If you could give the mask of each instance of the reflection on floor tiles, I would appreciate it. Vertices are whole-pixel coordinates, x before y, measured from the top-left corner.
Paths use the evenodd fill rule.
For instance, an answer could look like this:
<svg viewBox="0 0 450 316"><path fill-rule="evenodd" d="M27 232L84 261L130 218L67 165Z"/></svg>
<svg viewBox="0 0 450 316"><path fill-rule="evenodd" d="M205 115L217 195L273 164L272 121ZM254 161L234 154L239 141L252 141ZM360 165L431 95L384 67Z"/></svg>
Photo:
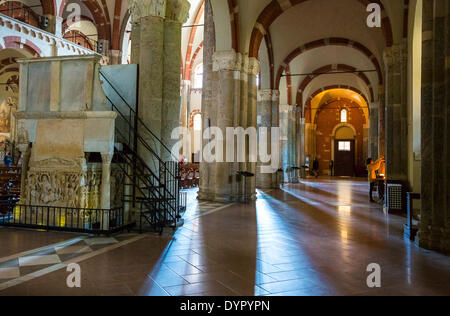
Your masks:
<svg viewBox="0 0 450 316"><path fill-rule="evenodd" d="M379 205L368 203L368 187L365 182L354 180L327 180L319 179L286 186L281 190L258 192L258 200L250 204L228 204L197 202L194 189L189 192L188 208L184 217L186 224L174 233L167 231L163 235L149 234L141 239L81 262L82 289L68 289L65 284L67 273L62 269L2 291L0 295L152 295L157 296L180 295L213 295L226 296L249 295L438 295L450 294L450 259L446 256L421 249L403 238L402 226L405 218L385 214ZM125 234L112 239L81 240L72 244L39 250L39 255L48 258L68 256L64 260L70 260L70 256L78 256L121 240ZM382 268L382 286L379 290L366 287L367 265L377 262ZM10 279L17 276L21 257L0 259L0 278ZM22 234L20 230L7 233ZM29 252L28 257L37 255Z"/></svg>

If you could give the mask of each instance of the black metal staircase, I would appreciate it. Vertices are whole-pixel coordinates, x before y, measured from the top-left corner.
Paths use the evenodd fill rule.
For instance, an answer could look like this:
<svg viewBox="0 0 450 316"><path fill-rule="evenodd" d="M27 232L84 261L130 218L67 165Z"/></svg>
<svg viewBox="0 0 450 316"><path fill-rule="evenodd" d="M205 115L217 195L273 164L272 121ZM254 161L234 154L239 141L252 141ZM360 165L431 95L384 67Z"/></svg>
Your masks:
<svg viewBox="0 0 450 316"><path fill-rule="evenodd" d="M113 162L117 164L126 177L124 200L130 207L139 211L140 231L147 222L154 230L161 233L164 227L175 227L179 225L181 220L181 214L185 209L186 197L180 192L179 179L179 163L174 155L138 116L138 110L133 109L106 76L100 71L103 82L108 84L123 104L120 108L107 96L108 104L112 110L118 114L115 126L115 153ZM164 161L160 158L163 154L167 157L172 157L172 161Z"/></svg>

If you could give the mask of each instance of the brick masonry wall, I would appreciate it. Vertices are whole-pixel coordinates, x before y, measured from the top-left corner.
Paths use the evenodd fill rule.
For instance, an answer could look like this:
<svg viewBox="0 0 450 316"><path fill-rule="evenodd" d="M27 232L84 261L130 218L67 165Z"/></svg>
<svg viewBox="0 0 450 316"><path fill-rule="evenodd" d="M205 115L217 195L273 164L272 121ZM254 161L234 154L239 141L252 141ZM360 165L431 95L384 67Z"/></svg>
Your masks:
<svg viewBox="0 0 450 316"><path fill-rule="evenodd" d="M362 109L357 107L354 103L351 104L347 101L338 100L340 101L334 101L321 107L321 110L317 112L315 122L317 125L317 132L316 147L317 157L319 161L320 174L329 175L329 164L334 151L334 136L333 132L336 127L341 124L340 117L341 110L345 108L348 112L348 119L347 123L352 126L356 131L355 139L356 149L355 170L357 171L357 175L364 176L363 172L365 169L365 161L367 157L363 157L364 124L366 124L366 119Z"/></svg>

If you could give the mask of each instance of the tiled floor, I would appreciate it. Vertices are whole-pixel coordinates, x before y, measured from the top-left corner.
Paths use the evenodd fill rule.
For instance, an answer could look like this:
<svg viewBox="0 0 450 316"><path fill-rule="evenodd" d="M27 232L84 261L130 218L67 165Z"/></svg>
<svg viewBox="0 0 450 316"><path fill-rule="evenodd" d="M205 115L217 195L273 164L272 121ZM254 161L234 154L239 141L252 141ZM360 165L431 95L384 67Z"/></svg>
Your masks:
<svg viewBox="0 0 450 316"><path fill-rule="evenodd" d="M110 238L85 238L75 241L79 236L54 234L53 240L45 233L0 229L0 237L18 241L10 245L6 254L1 250L0 257L8 257L6 261L0 258L0 284L25 276L25 281L0 291L0 295L160 295L351 295L450 295L450 259L446 256L418 248L402 236L403 218L384 214L379 205L367 203L367 183L355 180L333 180L319 179L285 187L283 191L260 192L258 201L250 205L236 204L228 205L198 202L191 198L184 225L173 235L127 235ZM82 275L82 287L78 289L67 289L66 279L69 274L64 268L52 268L75 259L80 264ZM369 274L366 270L369 263L377 263L382 267L381 289L368 289L366 281ZM36 241L32 244L25 236L45 236L50 243L66 241L67 245L59 245L20 256L13 254L44 246Z"/></svg>

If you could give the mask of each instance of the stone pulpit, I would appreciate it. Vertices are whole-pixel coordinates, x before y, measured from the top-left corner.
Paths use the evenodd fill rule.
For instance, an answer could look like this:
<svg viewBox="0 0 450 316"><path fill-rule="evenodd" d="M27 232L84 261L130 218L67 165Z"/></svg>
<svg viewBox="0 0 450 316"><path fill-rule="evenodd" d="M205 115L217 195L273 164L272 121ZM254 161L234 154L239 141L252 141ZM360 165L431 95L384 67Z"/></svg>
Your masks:
<svg viewBox="0 0 450 316"><path fill-rule="evenodd" d="M90 208L107 209L111 208L110 185L111 163L114 150L114 133L116 113L106 108L106 100L99 77L100 65L100 56L88 55L29 59L20 59L20 87L19 106L15 116L17 121L15 133L16 146L22 152L23 170L21 204L30 205L81 208ZM99 172L91 172L85 158L91 153L99 153L103 159ZM98 202L93 201L92 196L94 190L98 193Z"/></svg>

